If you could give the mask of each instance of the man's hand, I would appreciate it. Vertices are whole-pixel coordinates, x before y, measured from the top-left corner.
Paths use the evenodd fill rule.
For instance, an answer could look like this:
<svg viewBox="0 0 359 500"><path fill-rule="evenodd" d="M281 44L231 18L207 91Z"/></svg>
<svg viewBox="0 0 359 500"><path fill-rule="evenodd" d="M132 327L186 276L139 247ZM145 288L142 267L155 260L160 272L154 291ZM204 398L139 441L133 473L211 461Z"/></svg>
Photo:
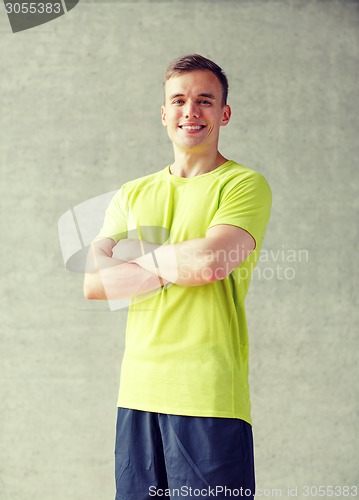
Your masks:
<svg viewBox="0 0 359 500"><path fill-rule="evenodd" d="M112 249L112 257L123 261L128 262L139 257L143 255L142 246L140 240L126 239L121 239Z"/></svg>

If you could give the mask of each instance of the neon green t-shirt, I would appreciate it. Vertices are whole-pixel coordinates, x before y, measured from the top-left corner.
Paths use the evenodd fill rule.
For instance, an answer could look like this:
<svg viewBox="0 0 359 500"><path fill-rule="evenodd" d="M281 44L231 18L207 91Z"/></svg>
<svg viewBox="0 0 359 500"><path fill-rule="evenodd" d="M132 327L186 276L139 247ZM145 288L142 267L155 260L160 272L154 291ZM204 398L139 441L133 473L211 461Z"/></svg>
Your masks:
<svg viewBox="0 0 359 500"><path fill-rule="evenodd" d="M122 363L118 406L146 411L182 415L239 418L251 423L248 378L248 337L244 302L253 269L257 261L271 209L271 190L263 175L230 160L213 171L189 178L171 175L169 167L147 176L125 183L114 196L106 212L104 224L99 236L112 238L116 241L124 237L134 237L134 232L142 239L160 243L175 243L206 236L207 228L219 224L229 224L241 227L250 233L256 241L256 248L245 261L222 280L200 286L188 287L172 284L148 295L146 300L131 299L127 321L125 351Z"/></svg>

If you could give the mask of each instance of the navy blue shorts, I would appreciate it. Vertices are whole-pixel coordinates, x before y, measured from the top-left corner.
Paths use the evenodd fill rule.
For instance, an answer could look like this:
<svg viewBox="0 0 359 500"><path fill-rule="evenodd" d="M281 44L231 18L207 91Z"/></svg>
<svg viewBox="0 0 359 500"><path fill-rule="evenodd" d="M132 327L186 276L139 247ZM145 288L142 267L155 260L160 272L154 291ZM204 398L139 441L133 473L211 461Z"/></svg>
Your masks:
<svg viewBox="0 0 359 500"><path fill-rule="evenodd" d="M118 408L116 432L115 458L116 500L145 500L170 498L174 500L181 499L207 499L226 500L235 498L254 500L255 480L252 428L250 424L240 419L181 416L141 411L123 408Z"/></svg>

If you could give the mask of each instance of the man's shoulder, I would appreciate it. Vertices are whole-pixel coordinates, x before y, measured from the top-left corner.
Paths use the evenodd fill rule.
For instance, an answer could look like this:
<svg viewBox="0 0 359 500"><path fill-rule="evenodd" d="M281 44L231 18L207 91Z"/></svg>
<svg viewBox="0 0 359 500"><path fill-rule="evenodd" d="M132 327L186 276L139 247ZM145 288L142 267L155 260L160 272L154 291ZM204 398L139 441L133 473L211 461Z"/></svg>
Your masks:
<svg viewBox="0 0 359 500"><path fill-rule="evenodd" d="M255 169L236 162L232 160L231 161L226 171L222 173L222 178L225 184L233 185L234 184L252 183L256 184L258 183L263 184L268 184L268 183L265 177L260 171Z"/></svg>

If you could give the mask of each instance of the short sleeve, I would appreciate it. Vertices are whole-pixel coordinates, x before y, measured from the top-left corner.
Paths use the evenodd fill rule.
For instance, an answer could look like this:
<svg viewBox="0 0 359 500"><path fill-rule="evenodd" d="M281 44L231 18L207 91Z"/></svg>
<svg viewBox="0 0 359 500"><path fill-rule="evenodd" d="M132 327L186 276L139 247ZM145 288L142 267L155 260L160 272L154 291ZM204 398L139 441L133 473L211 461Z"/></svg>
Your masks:
<svg viewBox="0 0 359 500"><path fill-rule="evenodd" d="M263 175L253 171L244 177L233 179L224 186L218 209L215 214L209 225L211 227L220 224L228 224L237 226L242 228L249 232L255 240L257 248L261 246L262 242L270 215L272 200L271 190L266 180Z"/></svg>
<svg viewBox="0 0 359 500"><path fill-rule="evenodd" d="M106 211L102 228L95 239L108 237L118 242L119 240L127 237L127 203L125 193L122 186L113 197Z"/></svg>

